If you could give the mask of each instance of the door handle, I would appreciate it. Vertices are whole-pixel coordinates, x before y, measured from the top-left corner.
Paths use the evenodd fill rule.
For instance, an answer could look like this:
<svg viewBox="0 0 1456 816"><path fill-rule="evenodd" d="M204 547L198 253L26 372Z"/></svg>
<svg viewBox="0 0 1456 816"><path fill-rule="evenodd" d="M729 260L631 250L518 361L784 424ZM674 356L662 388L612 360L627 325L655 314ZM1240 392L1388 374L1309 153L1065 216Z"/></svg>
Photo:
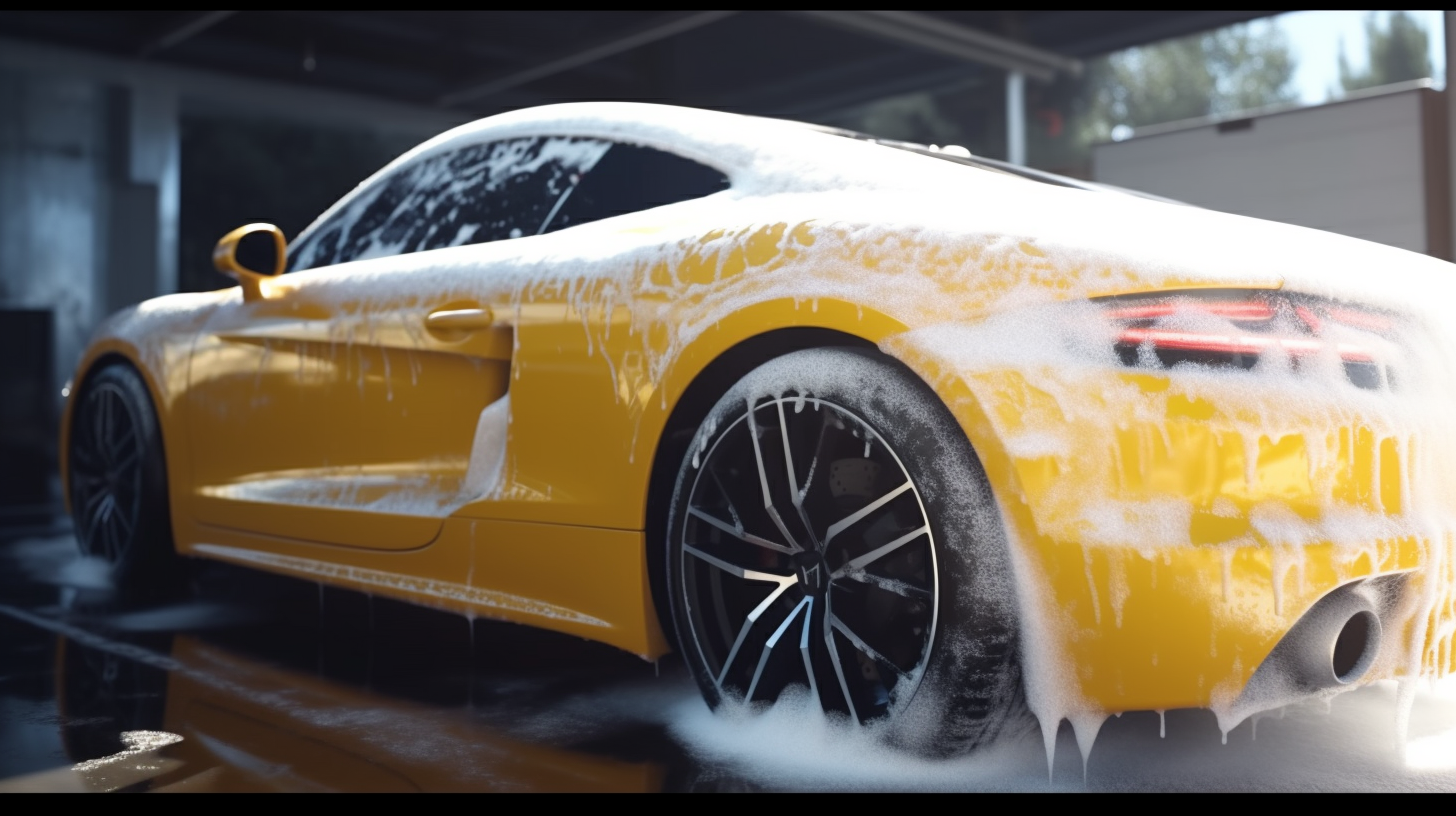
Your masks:
<svg viewBox="0 0 1456 816"><path fill-rule="evenodd" d="M430 313L425 320L425 325L428 330L445 332L460 331L476 331L490 328L493 324L493 313L489 307L443 310Z"/></svg>

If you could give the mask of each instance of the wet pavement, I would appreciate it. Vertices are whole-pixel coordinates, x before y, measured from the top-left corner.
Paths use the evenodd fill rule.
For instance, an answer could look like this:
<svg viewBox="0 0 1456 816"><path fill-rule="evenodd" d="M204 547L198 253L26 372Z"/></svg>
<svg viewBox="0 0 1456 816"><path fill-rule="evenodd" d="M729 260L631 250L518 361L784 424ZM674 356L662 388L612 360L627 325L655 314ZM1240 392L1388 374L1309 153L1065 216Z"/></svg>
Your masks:
<svg viewBox="0 0 1456 816"><path fill-rule="evenodd" d="M117 612L106 603L104 572L76 556L75 544L62 530L0 537L0 792L31 791L476 790L480 791L969 790L1456 790L1456 695L1446 686L1418 693L1405 746L1397 745L1394 687L1382 685L1240 725L1224 743L1210 712L1168 711L1163 739L1158 714L1140 711L1106 722L1085 765L1068 725L1062 725L1050 781L1043 743L1033 730L969 757L935 761L905 754L879 742L874 730L827 719L805 700L786 699L769 711L707 711L680 663L668 657L659 666L592 642L518 626L463 617L221 565L203 564L195 571L193 597L162 607Z"/></svg>

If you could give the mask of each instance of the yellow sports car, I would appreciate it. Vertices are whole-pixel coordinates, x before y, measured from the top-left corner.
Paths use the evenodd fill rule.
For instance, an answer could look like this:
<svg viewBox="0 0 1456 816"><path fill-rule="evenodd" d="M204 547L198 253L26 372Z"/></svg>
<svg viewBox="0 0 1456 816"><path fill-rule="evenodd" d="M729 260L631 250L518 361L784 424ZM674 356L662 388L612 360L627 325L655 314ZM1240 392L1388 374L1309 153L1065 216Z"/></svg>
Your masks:
<svg viewBox="0 0 1456 816"><path fill-rule="evenodd" d="M1211 706L1226 731L1254 711L1380 679L1441 675L1453 669L1452 406L1452 266L1439 260L1327 233L1201 210L939 150L780 121L663 106L593 103L519 110L454 129L399 157L327 211L287 249L277 228L250 224L222 239L215 260L240 286L148 300L101 326L77 370L61 438L69 501L83 551L110 560L122 593L139 600L164 592L184 556L214 559L600 640L652 659L678 649L708 700L770 701L793 686L854 721L881 721L894 738L935 752L977 746L1029 708L1050 738L1067 718L1086 747L1110 712ZM258 240L278 263L241 262L239 248Z"/></svg>

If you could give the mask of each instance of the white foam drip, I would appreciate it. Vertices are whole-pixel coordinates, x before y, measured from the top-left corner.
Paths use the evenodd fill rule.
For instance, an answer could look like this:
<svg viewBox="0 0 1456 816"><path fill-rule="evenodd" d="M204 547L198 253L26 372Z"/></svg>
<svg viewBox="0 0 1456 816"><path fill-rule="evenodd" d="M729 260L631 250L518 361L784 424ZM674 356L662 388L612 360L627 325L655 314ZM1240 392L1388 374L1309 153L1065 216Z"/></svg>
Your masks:
<svg viewBox="0 0 1456 816"><path fill-rule="evenodd" d="M502 482L508 440L510 413L510 401L508 393L484 408L479 418L471 451L468 469L461 490L462 504L490 496L498 490Z"/></svg>
<svg viewBox="0 0 1456 816"><path fill-rule="evenodd" d="M609 623L581 612L538 600L454 582L425 579L414 576L304 558L255 551L222 545L198 544L194 549L199 553L235 563L271 567L298 575L319 576L366 586L398 590L414 598L430 598L473 606L487 613L498 610L598 627L609 627Z"/></svg>

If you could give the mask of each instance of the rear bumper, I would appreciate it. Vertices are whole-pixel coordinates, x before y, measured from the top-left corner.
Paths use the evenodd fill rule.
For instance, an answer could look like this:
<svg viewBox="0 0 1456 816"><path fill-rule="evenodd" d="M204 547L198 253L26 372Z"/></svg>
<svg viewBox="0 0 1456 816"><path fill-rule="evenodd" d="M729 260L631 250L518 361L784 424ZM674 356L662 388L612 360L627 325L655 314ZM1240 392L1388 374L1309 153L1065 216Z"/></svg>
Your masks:
<svg viewBox="0 0 1456 816"><path fill-rule="evenodd" d="M1107 712L1194 707L1231 711L1269 655L1323 597L1379 578L1381 648L1357 681L1456 672L1452 643L1456 617L1455 524L1439 485L1456 483L1438 449L1444 435L1409 411L1383 409L1396 395L1329 391L1286 393L1220 374L1189 384L1186 371L1150 372L1094 366L967 369L938 351L911 342L886 346L932 384L956 416L981 458L1000 504L1017 571L1029 696L1054 695L1063 711Z"/></svg>
<svg viewBox="0 0 1456 816"><path fill-rule="evenodd" d="M1076 706L1105 711L1208 707L1221 711L1264 706L1271 695L1253 689L1255 675L1286 642L1300 640L1302 650L1323 650L1331 660L1334 640L1347 616L1317 633L1304 632L1300 624L1316 616L1321 600L1356 591L1369 596L1380 634L1371 661L1346 682L1318 685L1293 679L1281 704L1304 692L1311 696L1379 679L1444 675L1456 669L1452 651L1451 542L1416 538L1385 541L1358 555L1328 541L1295 546L1254 543L1240 546L1175 548L1156 553L1116 547L1087 548L1044 542L1020 562L1036 574L1021 584L1040 583L1048 594L1025 618L1035 626L1030 638L1039 639L1041 670L1057 677Z"/></svg>

